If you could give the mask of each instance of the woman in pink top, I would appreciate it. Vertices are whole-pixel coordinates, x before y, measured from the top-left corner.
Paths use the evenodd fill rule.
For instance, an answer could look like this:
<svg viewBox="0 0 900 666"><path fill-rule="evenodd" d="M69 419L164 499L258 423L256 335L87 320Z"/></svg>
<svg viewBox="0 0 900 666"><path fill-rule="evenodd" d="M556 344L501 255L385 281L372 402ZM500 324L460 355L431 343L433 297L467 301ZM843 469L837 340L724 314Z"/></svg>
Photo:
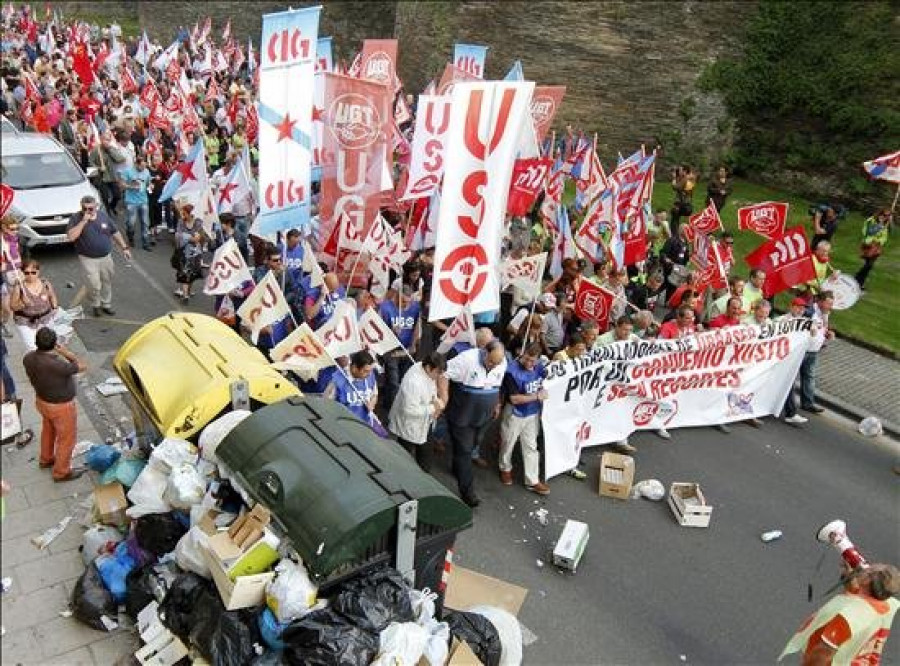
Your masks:
<svg viewBox="0 0 900 666"><path fill-rule="evenodd" d="M11 337L13 333L6 327L11 311L9 300L10 291L21 279L21 255L18 234L18 225L11 216L6 215L0 222L0 263L0 274L2 274L2 283L0 283L0 293L2 293L2 333L4 337Z"/></svg>

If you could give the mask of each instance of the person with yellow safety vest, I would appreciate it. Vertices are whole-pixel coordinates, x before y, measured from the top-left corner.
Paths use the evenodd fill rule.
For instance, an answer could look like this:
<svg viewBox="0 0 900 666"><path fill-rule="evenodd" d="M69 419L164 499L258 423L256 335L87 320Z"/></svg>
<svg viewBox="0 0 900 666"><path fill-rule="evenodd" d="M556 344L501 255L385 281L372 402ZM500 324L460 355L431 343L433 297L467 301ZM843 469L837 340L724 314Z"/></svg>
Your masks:
<svg viewBox="0 0 900 666"><path fill-rule="evenodd" d="M855 276L860 288L864 287L865 282L876 260L882 253L888 239L892 218L891 210L885 208L865 220L862 231L862 242L860 248L860 254L864 263Z"/></svg>
<svg viewBox="0 0 900 666"><path fill-rule="evenodd" d="M823 283L830 274L836 272L830 261L831 243L822 239L813 250L812 259L816 277L805 284L814 296L821 291Z"/></svg>
<svg viewBox="0 0 900 666"><path fill-rule="evenodd" d="M833 664L847 664L853 666L875 666L880 664L884 645L889 635L892 622L900 604L894 597L900 593L900 571L895 565L875 564L851 572L846 564L842 563L845 590L832 598L805 622L790 640L779 657L779 661L789 654L802 651L801 663L805 666Z"/></svg>

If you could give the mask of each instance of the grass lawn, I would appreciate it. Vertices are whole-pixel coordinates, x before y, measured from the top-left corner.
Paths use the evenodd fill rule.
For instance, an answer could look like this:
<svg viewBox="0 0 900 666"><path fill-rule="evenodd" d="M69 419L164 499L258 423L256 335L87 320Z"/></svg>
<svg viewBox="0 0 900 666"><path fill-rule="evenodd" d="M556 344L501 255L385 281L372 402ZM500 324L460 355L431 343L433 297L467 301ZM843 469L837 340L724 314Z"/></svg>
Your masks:
<svg viewBox="0 0 900 666"><path fill-rule="evenodd" d="M900 238L895 227L884 252L875 265L866 282L867 290L852 309L833 313L832 325L840 334L863 341L893 354L900 354ZM803 223L807 230L807 239L813 237L812 222L807 209L815 202L797 197L791 193L766 187L745 181L734 180L733 193L728 199L721 215L724 224L735 236L734 254L738 270L744 272L750 270L742 259L763 242L763 238L752 232L737 230L737 208L768 200L790 203L787 228ZM831 261L835 269L853 275L863 264L859 257L862 223L873 211L867 210L851 210L840 224L833 239ZM654 188L653 209L670 209L674 194L667 182L658 182ZM699 184L694 203L697 213L705 192L705 181ZM776 305L784 311L788 298L787 293L776 296Z"/></svg>

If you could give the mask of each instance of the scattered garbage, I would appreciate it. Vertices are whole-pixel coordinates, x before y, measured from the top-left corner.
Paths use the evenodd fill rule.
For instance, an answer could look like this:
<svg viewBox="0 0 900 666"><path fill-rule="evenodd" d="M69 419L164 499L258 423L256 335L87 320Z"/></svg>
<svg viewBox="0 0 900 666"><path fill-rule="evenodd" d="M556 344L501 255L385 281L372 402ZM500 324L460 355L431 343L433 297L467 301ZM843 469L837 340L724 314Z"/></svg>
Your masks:
<svg viewBox="0 0 900 666"><path fill-rule="evenodd" d="M312 583L304 566L287 559L282 559L275 568L275 577L266 588L266 601L268 608L272 610L279 623L287 623L300 617L306 613L316 604L317 592L317 587Z"/></svg>
<svg viewBox="0 0 900 666"><path fill-rule="evenodd" d="M3 577L0 581L0 591L4 594L8 592L11 589L13 581L11 577Z"/></svg>
<svg viewBox="0 0 900 666"><path fill-rule="evenodd" d="M633 485L630 496L633 500L642 497L654 501L660 501L665 498L666 493L665 488L659 480L653 479L639 481Z"/></svg>
<svg viewBox="0 0 900 666"><path fill-rule="evenodd" d="M480 615L487 619L493 626L497 633L501 648L501 652L499 660L499 666L519 666L522 661L522 647L523 641L521 629L517 618L507 611L495 606L474 606L468 612Z"/></svg>
<svg viewBox="0 0 900 666"><path fill-rule="evenodd" d="M120 378L116 377L111 377L105 381L96 385L95 388L103 397L109 397L114 395L123 394L128 392L128 388Z"/></svg>
<svg viewBox="0 0 900 666"><path fill-rule="evenodd" d="M118 482L127 488L132 487L138 477L146 464L145 460L123 456L119 458L117 462L102 474L99 481L102 484L108 484Z"/></svg>
<svg viewBox="0 0 900 666"><path fill-rule="evenodd" d="M117 615L117 606L110 591L105 587L99 571L92 562L77 581L72 593L70 606L75 618L93 628L103 631L109 631L108 626L111 618Z"/></svg>
<svg viewBox="0 0 900 666"><path fill-rule="evenodd" d="M66 528L73 518L72 516L66 516L56 525L48 529L40 535L32 538L31 541L33 545L42 550L48 547Z"/></svg>
<svg viewBox="0 0 900 666"><path fill-rule="evenodd" d="M503 649L498 630L490 620L482 614L471 612L451 611L444 613L444 619L447 623L452 637L466 642L484 666L500 666Z"/></svg>
<svg viewBox="0 0 900 666"><path fill-rule="evenodd" d="M157 556L161 556L173 551L182 537L187 531L186 525L175 517L174 513L161 513L142 516L135 521L134 528L134 533L140 547Z"/></svg>
<svg viewBox="0 0 900 666"><path fill-rule="evenodd" d="M773 530L771 531L767 531L761 534L760 537L763 542L767 543L781 538L783 535L782 531L778 530Z"/></svg>
<svg viewBox="0 0 900 666"><path fill-rule="evenodd" d="M547 509L542 507L536 510L533 515L535 519L543 525L548 525L548 513Z"/></svg>
<svg viewBox="0 0 900 666"><path fill-rule="evenodd" d="M85 464L94 471L99 472L104 472L115 464L121 456L121 452L114 446L107 444L95 445L89 449L85 458Z"/></svg>
<svg viewBox="0 0 900 666"><path fill-rule="evenodd" d="M284 662L291 666L306 666L310 664L328 664L332 666L354 666L371 663L379 650L379 636L355 625L343 615L329 608L307 614L286 628L282 634L282 640L286 646L283 654Z"/></svg>
<svg viewBox="0 0 900 666"><path fill-rule="evenodd" d="M870 416L863 419L858 426L858 431L865 436L872 437L883 435L883 427L881 421L876 417Z"/></svg>
<svg viewBox="0 0 900 666"><path fill-rule="evenodd" d="M106 525L98 524L91 527L84 533L82 543L81 551L83 560L87 567L92 562L100 555L114 552L117 545L124 540L124 536L117 528Z"/></svg>
<svg viewBox="0 0 900 666"><path fill-rule="evenodd" d="M409 587L397 570L384 568L353 579L344 585L332 602L332 607L359 627L379 634L392 622L406 622L415 619L409 594Z"/></svg>

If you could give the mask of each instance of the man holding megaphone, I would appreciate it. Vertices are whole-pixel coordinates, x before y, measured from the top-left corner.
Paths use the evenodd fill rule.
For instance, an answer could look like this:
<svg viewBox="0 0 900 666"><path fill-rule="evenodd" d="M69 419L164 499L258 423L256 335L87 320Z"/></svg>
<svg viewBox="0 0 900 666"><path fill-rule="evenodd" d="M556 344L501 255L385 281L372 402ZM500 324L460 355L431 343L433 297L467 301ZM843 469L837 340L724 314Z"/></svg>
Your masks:
<svg viewBox="0 0 900 666"><path fill-rule="evenodd" d="M841 552L842 560L841 568L844 591L836 595L806 621L790 640L778 660L789 654L802 651L801 663L805 666L836 664L847 664L855 666L874 666L880 663L884 645L889 635L894 616L900 606L895 596L900 594L900 568L886 564L868 564L847 537L844 521L832 521L821 528L817 536L818 540L829 543Z"/></svg>

